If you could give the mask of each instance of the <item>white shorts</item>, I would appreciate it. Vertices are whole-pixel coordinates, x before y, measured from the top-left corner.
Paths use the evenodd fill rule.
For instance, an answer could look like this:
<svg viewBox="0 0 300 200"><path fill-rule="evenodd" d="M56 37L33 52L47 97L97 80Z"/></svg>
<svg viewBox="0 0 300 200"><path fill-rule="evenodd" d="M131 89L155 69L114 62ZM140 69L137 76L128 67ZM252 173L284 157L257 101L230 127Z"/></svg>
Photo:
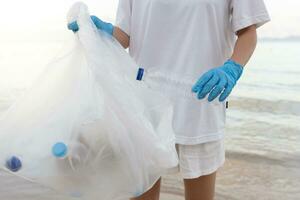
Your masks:
<svg viewBox="0 0 300 200"><path fill-rule="evenodd" d="M211 174L217 171L221 167L222 167L225 161L225 157L224 140L222 140L205 143L201 144L191 145L187 145L177 144L176 146L179 158L179 163L178 167L170 170L170 173L176 172L180 172L181 176L185 179L193 179L202 176Z"/></svg>

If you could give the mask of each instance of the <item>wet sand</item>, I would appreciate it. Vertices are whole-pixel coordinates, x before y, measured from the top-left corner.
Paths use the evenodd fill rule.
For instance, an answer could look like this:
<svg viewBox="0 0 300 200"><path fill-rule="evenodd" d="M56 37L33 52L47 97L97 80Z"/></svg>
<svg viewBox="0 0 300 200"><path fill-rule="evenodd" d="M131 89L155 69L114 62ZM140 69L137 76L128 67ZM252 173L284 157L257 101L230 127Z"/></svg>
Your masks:
<svg viewBox="0 0 300 200"><path fill-rule="evenodd" d="M225 165L218 173L216 193L216 200L284 200L282 199L291 200L300 200L300 189L299 185L300 175L300 157L297 159L287 157L280 160L256 156L258 155L250 155L231 152L227 152L227 159ZM175 176L168 176L163 180L164 182L163 192L175 194L181 197L184 194L183 185L180 175Z"/></svg>
<svg viewBox="0 0 300 200"><path fill-rule="evenodd" d="M284 199L291 200L300 200L300 194L299 183L300 177L300 172L299 168L300 164L300 160L289 158L279 160L273 159L268 159L254 155L241 154L232 152L227 152L227 158L225 166L220 171L218 175L216 194L216 200L280 200ZM27 182L4 172L0 170L0 200L67 200L66 198L57 194L52 190L36 185ZM163 183L161 199L164 200L183 200L183 183L179 174L165 176L163 179ZM287 167L290 168L288 172L286 171Z"/></svg>

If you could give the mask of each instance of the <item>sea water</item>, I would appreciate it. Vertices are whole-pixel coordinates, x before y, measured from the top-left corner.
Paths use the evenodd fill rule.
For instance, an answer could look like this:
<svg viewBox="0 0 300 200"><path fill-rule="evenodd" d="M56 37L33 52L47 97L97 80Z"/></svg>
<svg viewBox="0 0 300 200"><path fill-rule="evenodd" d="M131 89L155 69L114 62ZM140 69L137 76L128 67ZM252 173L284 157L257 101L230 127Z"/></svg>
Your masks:
<svg viewBox="0 0 300 200"><path fill-rule="evenodd" d="M245 69L244 74L234 91L230 100L231 107L228 110L228 120L227 127L234 130L228 132L227 136L232 141L227 144L229 149L249 152L274 155L276 153L288 154L297 158L300 156L300 64L300 41L267 41L259 43L253 58ZM234 137L239 137L239 142L233 142ZM253 131L253 135L248 133ZM239 127L242 130L238 131Z"/></svg>
<svg viewBox="0 0 300 200"><path fill-rule="evenodd" d="M226 199L300 199L300 193L300 104L300 41L260 41L253 57L245 69L245 72L231 96L227 113L226 149L227 153L227 162L219 177L217 189L219 195ZM42 43L26 42L1 43L0 52L0 117L18 97L22 95L43 70L46 65L61 48L61 42ZM261 193L261 198L255 198L257 193ZM3 189L3 184L0 180L0 185Z"/></svg>
<svg viewBox="0 0 300 200"><path fill-rule="evenodd" d="M229 108L227 112L226 149L227 162L219 177L218 186L218 190L221 196L225 199L266 199L279 200L284 199L295 200L300 199L300 105L300 41L260 41L253 58L246 68L243 76L234 91L230 99Z"/></svg>

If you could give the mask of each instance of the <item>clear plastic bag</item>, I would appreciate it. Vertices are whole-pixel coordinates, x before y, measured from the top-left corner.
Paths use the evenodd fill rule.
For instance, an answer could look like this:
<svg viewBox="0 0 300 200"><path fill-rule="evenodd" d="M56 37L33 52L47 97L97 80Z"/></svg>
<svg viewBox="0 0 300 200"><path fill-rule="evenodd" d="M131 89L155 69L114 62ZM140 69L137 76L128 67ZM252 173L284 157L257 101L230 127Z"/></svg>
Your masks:
<svg viewBox="0 0 300 200"><path fill-rule="evenodd" d="M49 65L43 74L35 83L28 93L18 100L0 120L0 167L26 179L52 188L67 195L81 199L124 200L141 194L150 188L160 176L164 174L168 168L176 166L178 161L176 152L172 121L173 108L168 100L150 89L141 82L135 80L137 67L130 57L117 41L97 29L91 21L86 5L78 3L71 8L68 18L69 22L77 20L80 29L75 35L73 48L67 50L53 62ZM52 155L55 150L64 150L62 155ZM55 149L61 143L63 148Z"/></svg>

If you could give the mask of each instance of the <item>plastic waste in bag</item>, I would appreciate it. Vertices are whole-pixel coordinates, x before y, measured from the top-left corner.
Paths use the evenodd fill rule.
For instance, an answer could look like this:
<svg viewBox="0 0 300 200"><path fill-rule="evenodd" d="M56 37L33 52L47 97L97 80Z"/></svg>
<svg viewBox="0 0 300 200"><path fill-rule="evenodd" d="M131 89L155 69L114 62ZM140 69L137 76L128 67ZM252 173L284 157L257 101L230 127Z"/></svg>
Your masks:
<svg viewBox="0 0 300 200"><path fill-rule="evenodd" d="M67 50L48 66L46 70L27 93L14 104L0 120L0 167L26 180L35 182L54 189L64 194L81 199L124 200L141 194L149 189L167 169L178 165L172 122L172 106L168 100L150 89L142 82L136 81L136 73L138 68L126 52L115 39L96 29L91 20L86 5L77 2L71 9L68 16L69 22L77 20L80 29L75 35L73 49Z"/></svg>

